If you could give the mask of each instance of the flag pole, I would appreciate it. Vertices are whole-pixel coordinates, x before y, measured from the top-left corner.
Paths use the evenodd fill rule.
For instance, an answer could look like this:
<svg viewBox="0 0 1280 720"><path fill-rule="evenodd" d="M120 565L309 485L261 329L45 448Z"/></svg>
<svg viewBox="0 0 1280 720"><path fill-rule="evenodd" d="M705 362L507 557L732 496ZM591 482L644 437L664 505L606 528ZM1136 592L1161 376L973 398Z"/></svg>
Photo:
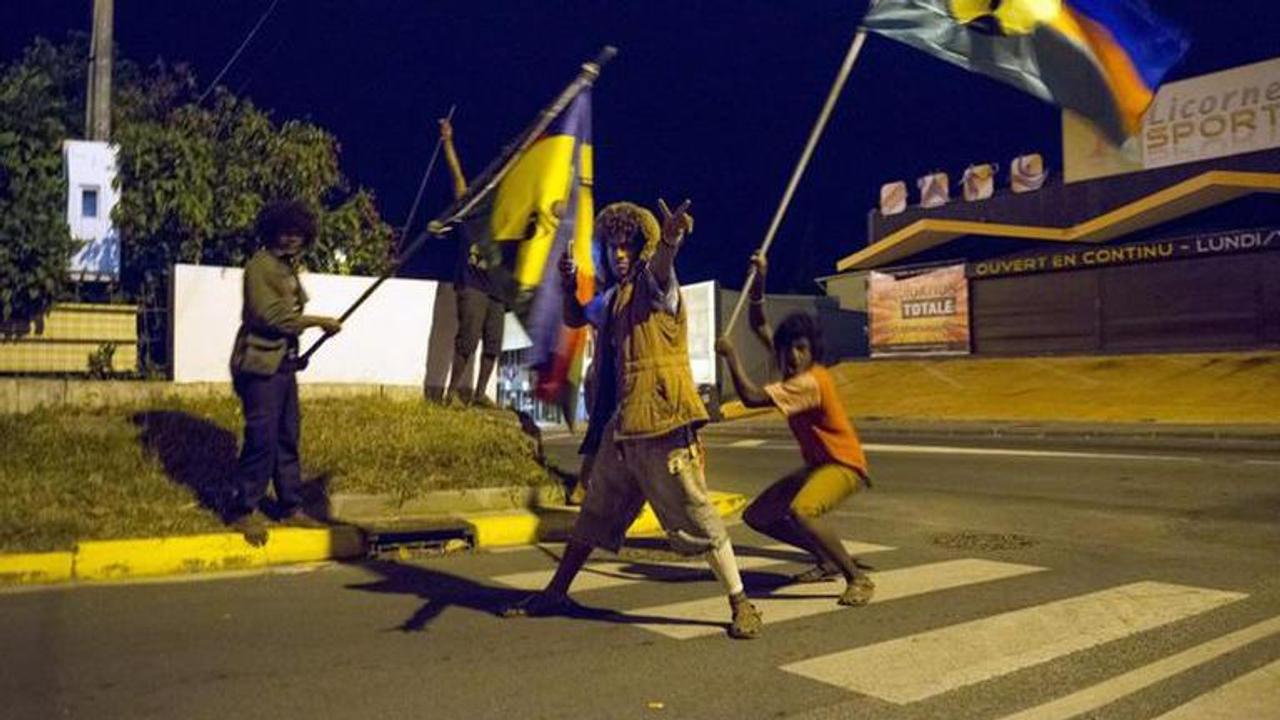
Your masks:
<svg viewBox="0 0 1280 720"><path fill-rule="evenodd" d="M866 39L866 29L859 28L852 41L843 63L811 132L807 143L796 166L758 252L762 256L767 254L800 179L803 174L837 100ZM754 264L750 269L737 302L722 333L727 335L732 329L741 312L757 274Z"/></svg>
<svg viewBox="0 0 1280 720"><path fill-rule="evenodd" d="M464 196L460 198L435 221L429 226L428 233L441 236L454 226L465 216L498 185L519 158L542 134L546 129L582 91L593 85L602 67L615 57L618 50L612 46L605 46L595 59L582 65L580 73L561 93L554 101L543 109L533 123L491 163L472 185Z"/></svg>
<svg viewBox="0 0 1280 720"><path fill-rule="evenodd" d="M402 228L397 246L404 241L407 236L417 212L423 194L428 181L431 175L443 145L443 134L438 134L437 140L425 171L423 175L416 195L406 220ZM451 122L456 110L456 102L450 108L445 119Z"/></svg>
<svg viewBox="0 0 1280 720"><path fill-rule="evenodd" d="M618 53L614 46L605 46L593 60L583 64L579 73L571 83L562 90L555 100L541 111L533 123L509 145L502 152L470 186L466 193L435 219L430 222L426 230L418 235L414 242L394 259L389 267L337 319L343 323L388 279L432 237L442 237L463 220L478 204L492 192L524 153L543 133L546 129L580 93L592 85L603 67ZM333 334L325 333L300 356L300 366L305 368L310 358Z"/></svg>

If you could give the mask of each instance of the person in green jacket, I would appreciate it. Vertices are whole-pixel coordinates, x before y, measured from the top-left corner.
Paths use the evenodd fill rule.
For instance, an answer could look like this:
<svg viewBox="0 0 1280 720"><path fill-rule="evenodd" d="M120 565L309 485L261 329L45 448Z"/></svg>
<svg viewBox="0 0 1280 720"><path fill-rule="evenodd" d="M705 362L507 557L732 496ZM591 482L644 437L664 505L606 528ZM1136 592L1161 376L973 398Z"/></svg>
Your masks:
<svg viewBox="0 0 1280 720"><path fill-rule="evenodd" d="M266 541L265 518L260 509L269 482L273 480L278 514L284 523L317 527L318 523L301 512L299 446L300 420L297 383L299 335L308 327L320 327L327 335L341 331L341 323L335 318L302 314L308 298L298 278L299 255L316 236L316 217L302 201L280 201L268 205L257 215L256 230L262 245L246 264L243 277L242 323L236 335L230 366L234 388L243 408L244 436L227 511L231 524L256 545Z"/></svg>

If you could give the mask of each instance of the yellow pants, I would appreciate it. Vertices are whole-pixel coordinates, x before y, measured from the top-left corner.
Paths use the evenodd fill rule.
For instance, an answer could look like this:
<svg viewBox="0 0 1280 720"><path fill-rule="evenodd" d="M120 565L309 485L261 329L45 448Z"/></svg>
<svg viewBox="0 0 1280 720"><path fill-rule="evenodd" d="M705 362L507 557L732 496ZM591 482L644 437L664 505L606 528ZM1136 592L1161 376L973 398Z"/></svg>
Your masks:
<svg viewBox="0 0 1280 720"><path fill-rule="evenodd" d="M805 468L790 474L777 481L757 497L744 512L743 519L750 526L757 529L771 526L791 512L807 517L818 517L832 510L859 489L862 479L857 471L845 465L831 463L812 468Z"/></svg>

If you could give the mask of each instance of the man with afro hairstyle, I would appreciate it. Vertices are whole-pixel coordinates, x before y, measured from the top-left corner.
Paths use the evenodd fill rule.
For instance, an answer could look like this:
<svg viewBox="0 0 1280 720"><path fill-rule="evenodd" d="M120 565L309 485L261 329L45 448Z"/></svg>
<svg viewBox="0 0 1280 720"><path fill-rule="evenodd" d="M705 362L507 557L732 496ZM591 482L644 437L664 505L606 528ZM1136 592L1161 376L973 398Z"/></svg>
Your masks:
<svg viewBox="0 0 1280 720"><path fill-rule="evenodd" d="M256 229L262 245L244 266L242 320L234 342L230 365L234 388L243 406L244 438L237 465L232 496L226 510L232 525L254 545L266 542L265 519L258 509L270 481L274 481L277 507L283 522L304 526L320 525L301 512L299 447L300 419L296 373L299 369L298 338L307 327L320 327L327 335L341 331L341 323L335 318L302 314L308 298L298 278L299 256L316 236L316 218L303 202L287 200L268 204L258 215Z"/></svg>
<svg viewBox="0 0 1280 720"><path fill-rule="evenodd" d="M761 614L747 598L725 525L710 500L704 474L704 452L696 430L709 419L693 382L687 343L687 315L674 270L674 259L692 224L688 199L673 212L660 199L661 225L649 210L624 201L606 206L595 220L596 241L605 256L605 291L584 308L575 297L576 269L568 253L560 262L564 292L565 323L575 328L591 323L597 330L594 361L597 385L593 395L589 428L582 452L596 455L582 508L556 572L546 588L506 611L509 616L556 614L573 607L566 593L595 546L619 552L627 529L648 500L666 533L672 549L684 555L704 555L729 597L731 638L758 637L762 626Z"/></svg>

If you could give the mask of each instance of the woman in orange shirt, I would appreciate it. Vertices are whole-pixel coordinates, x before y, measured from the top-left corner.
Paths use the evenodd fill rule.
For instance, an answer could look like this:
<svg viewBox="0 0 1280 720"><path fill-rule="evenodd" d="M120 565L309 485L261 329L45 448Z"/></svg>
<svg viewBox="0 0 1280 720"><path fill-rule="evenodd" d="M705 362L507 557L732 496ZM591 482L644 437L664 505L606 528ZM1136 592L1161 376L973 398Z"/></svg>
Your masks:
<svg viewBox="0 0 1280 720"><path fill-rule="evenodd" d="M779 324L776 333L770 330L764 311L764 280L767 266L763 257L757 254L751 258L757 269L757 279L751 290L751 324L757 335L773 353L784 380L759 387L746 374L729 337L720 337L715 350L725 358L738 396L746 407L775 407L785 415L802 452L806 467L775 482L745 509L743 519L753 530L811 552L818 565L794 578L800 582L823 581L842 574L848 583L838 602L843 605L858 606L868 604L874 592L874 584L861 565L845 549L838 535L820 518L869 482L865 454L839 397L831 373L817 361L822 355L822 335L816 318L803 312L790 315Z"/></svg>

